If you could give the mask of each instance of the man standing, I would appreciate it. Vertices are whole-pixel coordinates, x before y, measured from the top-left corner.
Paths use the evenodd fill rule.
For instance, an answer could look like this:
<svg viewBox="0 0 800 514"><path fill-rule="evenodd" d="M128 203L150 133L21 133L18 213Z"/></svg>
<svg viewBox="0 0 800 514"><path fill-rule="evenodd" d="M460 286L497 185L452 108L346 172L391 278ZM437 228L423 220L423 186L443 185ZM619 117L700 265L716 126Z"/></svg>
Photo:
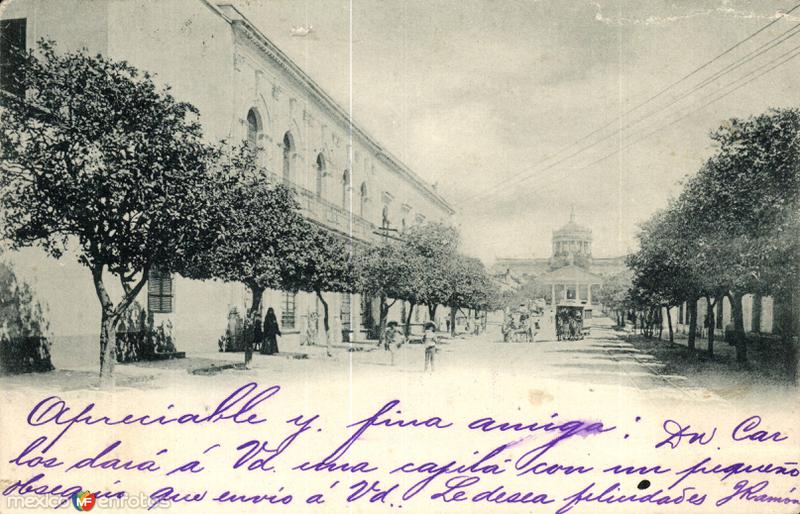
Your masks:
<svg viewBox="0 0 800 514"><path fill-rule="evenodd" d="M398 323L395 321L390 321L387 325L384 335L384 349L390 352L390 362L393 367L395 360L395 351L398 350L405 340L405 336L398 330Z"/></svg>
<svg viewBox="0 0 800 514"><path fill-rule="evenodd" d="M431 322L425 323L425 331L423 337L423 343L425 347L425 364L424 371L428 371L429 367L432 373L434 370L434 361L436 349L437 338L435 332L435 325Z"/></svg>

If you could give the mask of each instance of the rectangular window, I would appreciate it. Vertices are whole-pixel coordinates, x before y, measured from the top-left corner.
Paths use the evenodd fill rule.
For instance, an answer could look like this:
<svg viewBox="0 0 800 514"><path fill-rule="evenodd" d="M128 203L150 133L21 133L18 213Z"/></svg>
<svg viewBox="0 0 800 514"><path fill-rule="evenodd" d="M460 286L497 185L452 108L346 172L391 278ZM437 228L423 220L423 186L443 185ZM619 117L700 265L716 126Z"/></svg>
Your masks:
<svg viewBox="0 0 800 514"><path fill-rule="evenodd" d="M282 307L281 324L284 329L291 329L295 328L296 322L296 293L292 292L283 292L282 301Z"/></svg>
<svg viewBox="0 0 800 514"><path fill-rule="evenodd" d="M173 312L174 304L174 295L173 278L171 274L162 272L156 269L151 269L148 276L148 298L147 302L149 311L155 313L169 313Z"/></svg>
<svg viewBox="0 0 800 514"><path fill-rule="evenodd" d="M680 324L684 324L684 305L682 302L679 306L678 318L678 323Z"/></svg>
<svg viewBox="0 0 800 514"><path fill-rule="evenodd" d="M21 57L20 53L26 49L26 19L11 19L7 20L0 20L0 90L20 96L24 93L24 89L18 81Z"/></svg>
<svg viewBox="0 0 800 514"><path fill-rule="evenodd" d="M351 311L352 307L351 296L348 292L342 295L341 315L342 330L351 330Z"/></svg>

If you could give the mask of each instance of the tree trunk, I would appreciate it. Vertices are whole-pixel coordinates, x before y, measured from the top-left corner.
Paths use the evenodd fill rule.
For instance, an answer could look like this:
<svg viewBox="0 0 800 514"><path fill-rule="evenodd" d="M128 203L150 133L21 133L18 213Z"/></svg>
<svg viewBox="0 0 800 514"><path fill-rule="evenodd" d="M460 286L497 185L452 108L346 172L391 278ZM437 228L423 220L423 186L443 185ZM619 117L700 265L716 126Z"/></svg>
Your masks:
<svg viewBox="0 0 800 514"><path fill-rule="evenodd" d="M381 300L380 308L379 331L379 341L383 341L386 328L387 319L389 311L392 306L396 300L392 300L391 302L388 302L388 298L382 295Z"/></svg>
<svg viewBox="0 0 800 514"><path fill-rule="evenodd" d="M457 308L451 306L450 311L450 333L451 337L454 337L456 333L456 318Z"/></svg>
<svg viewBox="0 0 800 514"><path fill-rule="evenodd" d="M125 292L119 304L115 307L104 285L103 278L103 265L95 268L90 268L96 293L101 306L100 351L100 383L102 387L113 387L113 371L116 358L116 328L121 316L131 304L142 289L147 280L149 266L145 266L141 273L141 278L134 288L130 288L128 283L121 279L122 286Z"/></svg>
<svg viewBox="0 0 800 514"><path fill-rule="evenodd" d="M687 345L689 349L693 351L695 349L695 345L697 328L697 298L691 298L687 303L689 329Z"/></svg>
<svg viewBox="0 0 800 514"><path fill-rule="evenodd" d="M743 294L733 292L729 294L731 305L732 314L734 322L734 342L736 349L737 362L741 365L747 365L747 356L746 339L744 329L742 301Z"/></svg>
<svg viewBox="0 0 800 514"><path fill-rule="evenodd" d="M411 321L416 304L414 302L410 302L410 307L407 313L407 318L403 321L405 326L404 331L406 337L410 336L410 327Z"/></svg>
<svg viewBox="0 0 800 514"><path fill-rule="evenodd" d="M113 385L113 374L116 357L116 334L115 332L118 319L113 314L113 310L110 305L105 305L102 310L100 336L100 379L101 385L106 386Z"/></svg>
<svg viewBox="0 0 800 514"><path fill-rule="evenodd" d="M330 327L329 320L329 306L323 297L321 290L316 290L315 292L323 307L323 323L324 335L326 343L326 352L328 356L332 356L331 341Z"/></svg>
<svg viewBox="0 0 800 514"><path fill-rule="evenodd" d="M662 340L663 330L663 325L662 306L659 305L656 309L657 316L656 317L656 321L658 325L658 341Z"/></svg>
<svg viewBox="0 0 800 514"><path fill-rule="evenodd" d="M669 334L669 341L670 343L674 343L674 337L672 321L671 316L670 308L671 307L667 306L666 314L667 318Z"/></svg>
<svg viewBox="0 0 800 514"><path fill-rule="evenodd" d="M245 322L248 329L244 331L245 342L244 361L245 366L249 365L252 359L255 340L255 323L260 323L260 316L256 316L260 311L264 289L254 284L247 284L251 294L251 305L247 312L247 316Z"/></svg>
<svg viewBox="0 0 800 514"><path fill-rule="evenodd" d="M435 323L435 317L438 306L437 304L433 304L433 305L429 304L428 306L429 316L429 321Z"/></svg>
<svg viewBox="0 0 800 514"><path fill-rule="evenodd" d="M249 288L252 298L251 306L248 310L248 316L252 318L252 315L260 310L263 298L264 288L263 288L250 284L247 287Z"/></svg>
<svg viewBox="0 0 800 514"><path fill-rule="evenodd" d="M714 314L714 307L717 303L717 299L716 296L713 303L710 297L706 297L706 301L707 309L706 307L707 330L708 352L709 356L713 356L714 337L716 322Z"/></svg>

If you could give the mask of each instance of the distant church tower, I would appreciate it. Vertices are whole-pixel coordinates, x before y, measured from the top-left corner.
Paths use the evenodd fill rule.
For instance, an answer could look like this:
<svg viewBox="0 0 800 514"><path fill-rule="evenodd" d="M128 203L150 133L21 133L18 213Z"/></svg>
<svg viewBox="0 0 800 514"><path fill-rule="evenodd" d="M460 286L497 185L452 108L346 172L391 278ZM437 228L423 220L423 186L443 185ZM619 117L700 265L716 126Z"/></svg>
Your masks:
<svg viewBox="0 0 800 514"><path fill-rule="evenodd" d="M563 267L567 265L574 264L586 269L591 268L592 252L591 246L592 242L592 232L589 228L579 225L575 220L574 206L571 210L569 222L557 230L554 231L552 237L552 252L550 260L550 268L555 269Z"/></svg>

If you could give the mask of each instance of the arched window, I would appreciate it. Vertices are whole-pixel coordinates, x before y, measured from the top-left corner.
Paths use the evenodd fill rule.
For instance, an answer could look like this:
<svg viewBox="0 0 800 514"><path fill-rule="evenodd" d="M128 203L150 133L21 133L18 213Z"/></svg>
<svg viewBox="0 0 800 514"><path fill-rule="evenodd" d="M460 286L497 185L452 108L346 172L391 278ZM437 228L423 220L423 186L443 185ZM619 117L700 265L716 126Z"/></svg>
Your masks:
<svg viewBox="0 0 800 514"><path fill-rule="evenodd" d="M346 210L348 209L348 202L350 182L350 175L348 170L344 170L342 177L342 185L341 183L342 191L342 208Z"/></svg>
<svg viewBox="0 0 800 514"><path fill-rule="evenodd" d="M250 148L254 150L258 148L258 141L261 130L261 126L258 114L254 109L250 109L247 114L247 143Z"/></svg>
<svg viewBox="0 0 800 514"><path fill-rule="evenodd" d="M323 179L325 172L325 161L324 156L321 152L317 157L316 162L316 194L317 198L322 198L323 194L323 186L324 182Z"/></svg>
<svg viewBox="0 0 800 514"><path fill-rule="evenodd" d="M360 187L359 204L359 214L362 218L366 216L366 203L368 199L368 192L366 183L363 181Z"/></svg>
<svg viewBox="0 0 800 514"><path fill-rule="evenodd" d="M292 168L292 162L294 158L295 147L292 133L287 131L284 136L283 141L283 178L286 183L291 182Z"/></svg>
<svg viewBox="0 0 800 514"><path fill-rule="evenodd" d="M384 205L382 212L382 221L381 226L384 228L389 228L391 224L389 217L389 207L388 205Z"/></svg>

